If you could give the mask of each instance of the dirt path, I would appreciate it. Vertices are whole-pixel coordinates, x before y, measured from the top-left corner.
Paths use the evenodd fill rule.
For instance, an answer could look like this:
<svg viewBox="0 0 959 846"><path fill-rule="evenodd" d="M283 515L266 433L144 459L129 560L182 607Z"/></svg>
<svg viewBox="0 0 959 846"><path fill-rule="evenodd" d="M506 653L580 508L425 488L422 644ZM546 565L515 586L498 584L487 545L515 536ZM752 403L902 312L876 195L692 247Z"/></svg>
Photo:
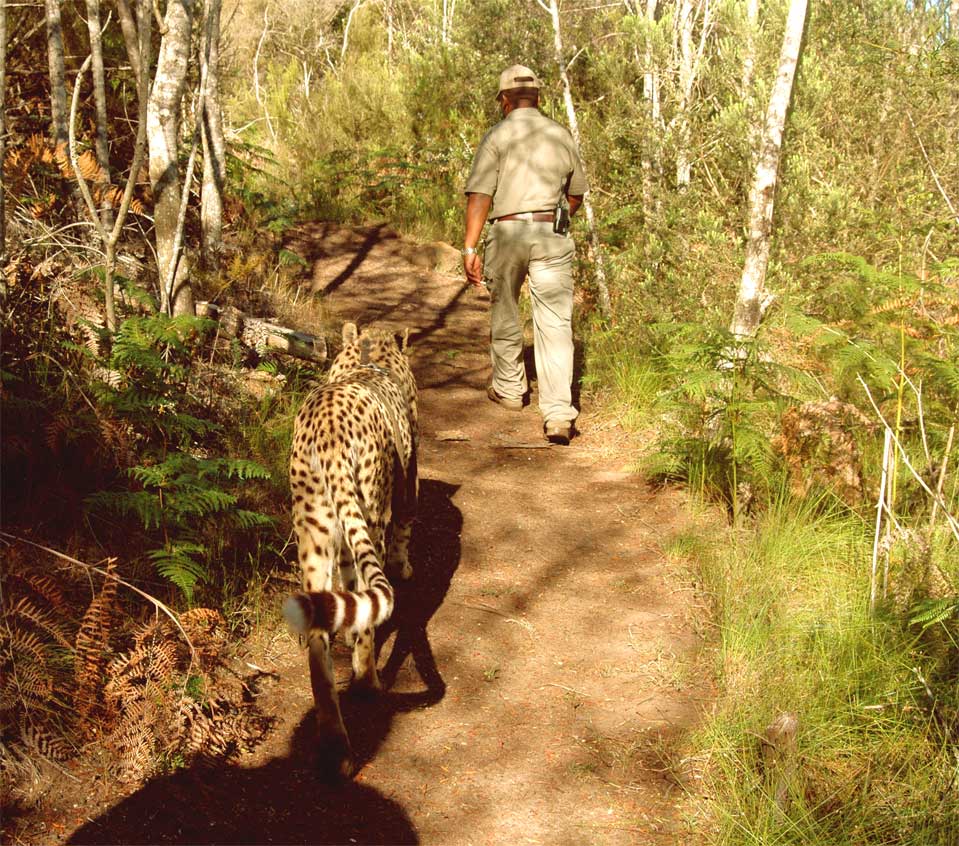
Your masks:
<svg viewBox="0 0 959 846"><path fill-rule="evenodd" d="M685 525L678 494L657 492L622 470L614 431L598 431L588 409L581 419L582 435L568 448L542 448L540 417L533 406L516 415L491 404L482 392L488 375L486 301L455 277L424 268L423 252L379 229L348 230L316 225L290 245L313 263L313 289L326 291L326 306L336 317L411 327L420 394L422 498L414 545L415 581L401 589L380 660L390 691L372 702L344 696L343 711L362 768L353 784L336 787L321 784L306 767L311 704L305 655L283 631L250 660L280 677L264 703L279 719L269 741L240 767L183 773L153 782L78 834L76 842L397 843L452 844L683 844L691 841L676 808L678 789L664 771L675 743L703 708L704 687L693 670L697 642L692 591L664 559L662 543ZM350 663L340 647L337 670L346 681Z"/></svg>

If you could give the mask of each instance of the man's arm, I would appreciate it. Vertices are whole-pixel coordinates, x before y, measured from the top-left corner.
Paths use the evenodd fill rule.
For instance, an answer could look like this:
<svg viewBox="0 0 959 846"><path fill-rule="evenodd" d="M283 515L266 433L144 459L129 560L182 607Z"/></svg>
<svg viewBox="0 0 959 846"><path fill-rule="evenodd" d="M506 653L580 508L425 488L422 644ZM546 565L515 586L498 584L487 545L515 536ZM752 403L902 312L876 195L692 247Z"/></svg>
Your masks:
<svg viewBox="0 0 959 846"><path fill-rule="evenodd" d="M492 202L492 196L484 193L469 193L467 201L464 247L469 248L476 248L489 212ZM464 264L467 280L476 287L482 286L482 260L478 254L464 255Z"/></svg>
<svg viewBox="0 0 959 846"><path fill-rule="evenodd" d="M573 216L581 205L583 201L583 195L567 194L567 199L569 204L570 216Z"/></svg>

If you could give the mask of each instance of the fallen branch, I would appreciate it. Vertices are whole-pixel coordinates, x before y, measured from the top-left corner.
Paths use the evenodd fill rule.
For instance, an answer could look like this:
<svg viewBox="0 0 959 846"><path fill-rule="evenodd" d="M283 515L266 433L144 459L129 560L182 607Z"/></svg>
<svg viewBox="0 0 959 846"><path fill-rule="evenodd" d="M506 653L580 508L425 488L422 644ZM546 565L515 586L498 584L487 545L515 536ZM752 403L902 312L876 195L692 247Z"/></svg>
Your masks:
<svg viewBox="0 0 959 846"><path fill-rule="evenodd" d="M196 316L219 321L221 333L259 351L273 349L294 357L314 361L326 361L328 351L325 339L272 323L263 319L249 316L232 306L222 307L206 301L201 301L196 304Z"/></svg>

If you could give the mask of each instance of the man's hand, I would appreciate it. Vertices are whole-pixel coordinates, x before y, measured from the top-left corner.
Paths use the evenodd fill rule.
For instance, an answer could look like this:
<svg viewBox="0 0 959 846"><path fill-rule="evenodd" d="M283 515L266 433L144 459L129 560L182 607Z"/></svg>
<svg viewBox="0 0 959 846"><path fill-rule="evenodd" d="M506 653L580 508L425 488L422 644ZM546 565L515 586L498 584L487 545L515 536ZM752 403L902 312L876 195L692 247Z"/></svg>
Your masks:
<svg viewBox="0 0 959 846"><path fill-rule="evenodd" d="M467 281L476 288L482 287L483 283L483 263L481 257L477 254L464 255L464 265Z"/></svg>
<svg viewBox="0 0 959 846"><path fill-rule="evenodd" d="M492 201L492 196L479 193L468 193L467 198L466 221L464 237L464 244L470 247L475 246L479 241ZM483 271L483 264L479 254L464 255L464 268L468 282L475 287L482 287Z"/></svg>

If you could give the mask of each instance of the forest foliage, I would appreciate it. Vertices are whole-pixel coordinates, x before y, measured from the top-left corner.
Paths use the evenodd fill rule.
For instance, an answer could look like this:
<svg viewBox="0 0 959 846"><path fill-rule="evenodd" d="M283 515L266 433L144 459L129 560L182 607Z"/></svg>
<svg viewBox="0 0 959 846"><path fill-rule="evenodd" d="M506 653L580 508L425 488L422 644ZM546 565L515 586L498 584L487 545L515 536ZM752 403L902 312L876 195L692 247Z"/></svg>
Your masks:
<svg viewBox="0 0 959 846"><path fill-rule="evenodd" d="M951 843L959 836L959 471L959 9L940 0L919 4L880 0L812 2L785 135L766 287L775 298L755 338L742 346L728 331L744 257L748 194L764 110L775 74L787 4L700 0L562 3L563 67L569 76L612 297L612 320L598 320L591 270L596 259L580 227L578 331L583 341L585 399L655 444L635 459L655 479L678 481L727 511L730 526L673 539L668 551L698 571L720 629L710 665L720 693L714 714L687 744L708 789L689 801L720 843ZM246 632L259 618L259 572L283 565L283 465L293 407L312 369L227 342L206 320L157 313L164 298L152 249L151 188L140 179L120 252L117 280L122 320L114 333L102 328L104 259L84 236L69 163L49 142L50 98L37 58L47 49L34 11L16 8L9 47L4 171L8 224L3 303L4 505L7 528L57 507L69 520L39 519L37 537L95 555L121 556L121 575L200 619L214 606L226 628ZM537 1L245 0L224 7L220 73L227 130L226 240L219 270L188 261L196 295L275 310L303 266L282 247L281 233L302 219L381 223L423 239L461 240L463 187L477 142L499 116L493 98L500 69L522 61L544 78L543 111L566 122L550 14ZM36 573L18 564L4 576L4 671L16 669L29 694L3 687L5 767L14 770L57 739L77 743L96 721L108 729L136 777L203 751L201 723L218 707L202 689L216 662L196 665L173 630L151 630L140 608L120 633L108 576L84 604L55 593L46 564ZM112 157L122 174L134 157L136 86L118 24L104 28ZM783 797L770 787L756 739L786 709L799 717L799 766ZM96 182L94 98L80 101L81 173ZM88 51L86 22L65 3L63 39L77 66ZM242 394L242 365L256 364L281 387L261 400ZM227 755L259 730L248 714L217 748ZM200 73L191 66L182 113L198 116ZM183 221L183 243L198 244L202 223L194 200ZM197 124L181 127L180 170L186 169ZM108 664L96 651L110 643L121 652ZM43 606L62 609L70 624L54 623ZM57 713L72 705L79 716L68 726ZM226 408L221 395L246 397Z"/></svg>

